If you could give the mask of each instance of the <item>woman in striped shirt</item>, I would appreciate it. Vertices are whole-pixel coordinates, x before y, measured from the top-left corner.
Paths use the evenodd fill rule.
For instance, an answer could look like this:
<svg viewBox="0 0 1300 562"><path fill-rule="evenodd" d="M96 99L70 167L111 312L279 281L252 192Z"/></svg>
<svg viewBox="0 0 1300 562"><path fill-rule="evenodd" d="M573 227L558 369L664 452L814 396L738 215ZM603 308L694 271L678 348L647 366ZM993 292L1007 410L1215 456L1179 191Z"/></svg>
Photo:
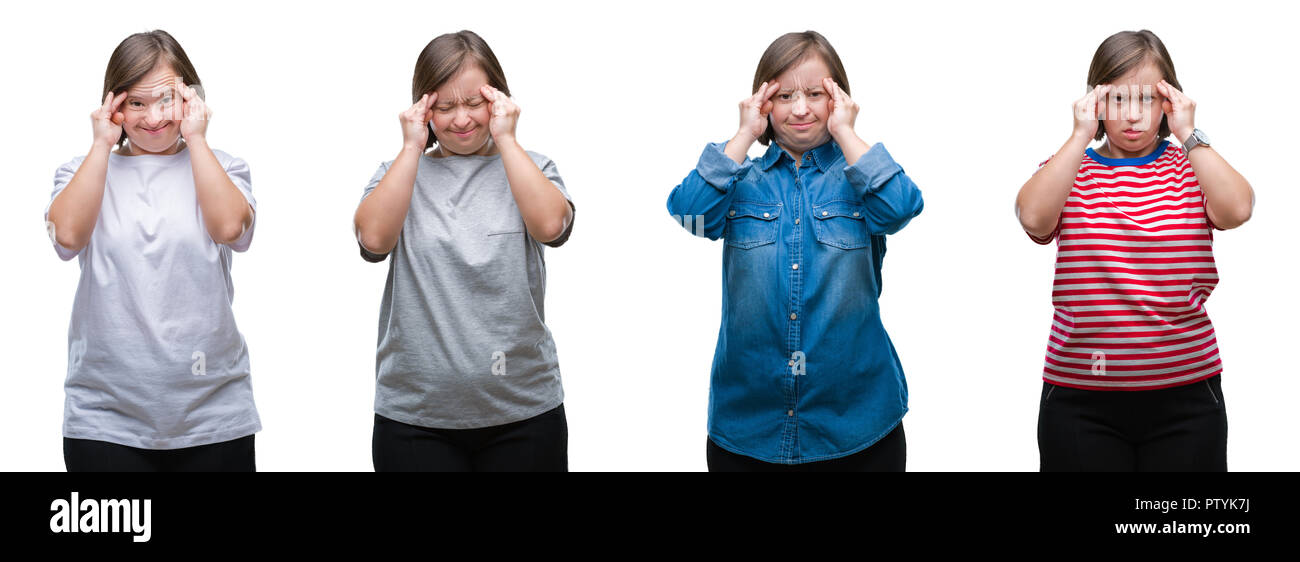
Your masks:
<svg viewBox="0 0 1300 562"><path fill-rule="evenodd" d="M1221 365L1213 328L1204 306L1218 279L1211 249L1213 229L1233 229L1250 219L1254 194L1248 182L1219 155L1194 123L1195 103L1182 93L1169 53L1156 35L1145 30L1113 34L1096 50L1088 75L1089 93L1074 103L1074 128L1067 142L1022 186L1017 199L1017 215L1026 233L1041 245L1056 239L1058 244L1053 295L1054 313L1044 368L1038 432L1041 470L1226 471L1226 417L1220 383ZM1105 141L1095 150L1086 147L1093 139Z"/></svg>

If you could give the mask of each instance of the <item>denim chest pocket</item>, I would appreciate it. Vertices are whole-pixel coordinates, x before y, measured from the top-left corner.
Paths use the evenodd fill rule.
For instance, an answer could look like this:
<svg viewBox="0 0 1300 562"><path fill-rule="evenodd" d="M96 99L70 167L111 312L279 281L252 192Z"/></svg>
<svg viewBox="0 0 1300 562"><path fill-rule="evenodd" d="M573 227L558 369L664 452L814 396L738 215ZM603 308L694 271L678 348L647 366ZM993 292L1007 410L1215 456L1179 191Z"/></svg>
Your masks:
<svg viewBox="0 0 1300 562"><path fill-rule="evenodd" d="M777 220L782 209L782 203L773 203L746 201L734 201L727 213L725 240L727 245L743 249L749 249L773 243L777 240L779 225Z"/></svg>
<svg viewBox="0 0 1300 562"><path fill-rule="evenodd" d="M865 248L870 245L870 234L865 221L866 207L858 202L846 200L832 200L812 207L814 233L817 241L823 244L843 249L854 249Z"/></svg>

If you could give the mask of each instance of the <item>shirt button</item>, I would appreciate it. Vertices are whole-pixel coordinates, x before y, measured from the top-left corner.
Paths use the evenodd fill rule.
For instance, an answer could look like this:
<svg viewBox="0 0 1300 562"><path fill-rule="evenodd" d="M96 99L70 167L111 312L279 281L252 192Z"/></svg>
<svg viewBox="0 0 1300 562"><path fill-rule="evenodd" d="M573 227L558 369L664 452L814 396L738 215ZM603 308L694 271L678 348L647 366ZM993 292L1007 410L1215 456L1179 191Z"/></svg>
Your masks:
<svg viewBox="0 0 1300 562"><path fill-rule="evenodd" d="M793 313L790 314L790 319L792 320L796 320L797 318L797 314Z"/></svg>
<svg viewBox="0 0 1300 562"><path fill-rule="evenodd" d="M794 366L795 363L794 360L789 360L788 362L788 366Z"/></svg>
<svg viewBox="0 0 1300 562"><path fill-rule="evenodd" d="M792 410L788 410L787 415L792 417L794 415L794 411Z"/></svg>
<svg viewBox="0 0 1300 562"><path fill-rule="evenodd" d="M792 265L792 269L797 270L799 269L799 265L797 263Z"/></svg>
<svg viewBox="0 0 1300 562"><path fill-rule="evenodd" d="M823 211L822 214L822 216L828 216L828 212L827 211Z"/></svg>
<svg viewBox="0 0 1300 562"><path fill-rule="evenodd" d="M732 209L729 213L729 216L733 216L735 215L735 211L733 210Z"/></svg>
<svg viewBox="0 0 1300 562"><path fill-rule="evenodd" d="M798 225L800 223L800 219L798 218L797 217L794 221L794 224Z"/></svg>
<svg viewBox="0 0 1300 562"><path fill-rule="evenodd" d="M768 218L770 217L770 213L764 212L763 215L764 218Z"/></svg>
<svg viewBox="0 0 1300 562"><path fill-rule="evenodd" d="M855 217L859 217L860 215L860 213L858 212L854 212L853 215Z"/></svg>

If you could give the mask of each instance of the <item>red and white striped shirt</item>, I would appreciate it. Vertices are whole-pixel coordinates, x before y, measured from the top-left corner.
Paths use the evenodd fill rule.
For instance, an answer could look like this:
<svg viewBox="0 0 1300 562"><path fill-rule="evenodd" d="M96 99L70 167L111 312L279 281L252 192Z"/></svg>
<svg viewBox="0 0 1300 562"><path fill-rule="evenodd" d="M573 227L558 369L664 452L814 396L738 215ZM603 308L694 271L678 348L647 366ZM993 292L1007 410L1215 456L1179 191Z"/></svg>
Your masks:
<svg viewBox="0 0 1300 562"><path fill-rule="evenodd" d="M1048 344L1043 378L1051 384L1095 390L1148 390L1189 384L1219 374L1222 369L1213 328L1204 305L1219 279L1212 253L1212 230L1197 179L1182 149L1163 141L1152 154L1140 158L1109 159L1088 148L1055 231L1046 238L1030 237L1042 245L1058 239L1053 298L1055 311Z"/></svg>

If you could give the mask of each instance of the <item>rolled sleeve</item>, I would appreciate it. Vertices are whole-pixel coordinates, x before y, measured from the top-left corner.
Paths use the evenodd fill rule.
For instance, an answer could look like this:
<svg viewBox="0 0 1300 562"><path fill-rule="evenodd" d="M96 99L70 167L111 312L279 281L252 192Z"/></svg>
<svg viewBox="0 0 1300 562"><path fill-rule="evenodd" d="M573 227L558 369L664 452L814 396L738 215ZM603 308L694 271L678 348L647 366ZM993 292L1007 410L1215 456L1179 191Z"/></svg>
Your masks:
<svg viewBox="0 0 1300 562"><path fill-rule="evenodd" d="M721 143L709 143L702 153L697 166L697 171L706 182L721 191L726 192L735 178L748 171L751 164L748 159L743 164L738 164L725 153L726 142Z"/></svg>
<svg viewBox="0 0 1300 562"><path fill-rule="evenodd" d="M882 143L877 143L854 163L845 169L845 177L853 185L864 190L866 194L875 193L892 178L897 174L902 172L902 168L893 159Z"/></svg>

